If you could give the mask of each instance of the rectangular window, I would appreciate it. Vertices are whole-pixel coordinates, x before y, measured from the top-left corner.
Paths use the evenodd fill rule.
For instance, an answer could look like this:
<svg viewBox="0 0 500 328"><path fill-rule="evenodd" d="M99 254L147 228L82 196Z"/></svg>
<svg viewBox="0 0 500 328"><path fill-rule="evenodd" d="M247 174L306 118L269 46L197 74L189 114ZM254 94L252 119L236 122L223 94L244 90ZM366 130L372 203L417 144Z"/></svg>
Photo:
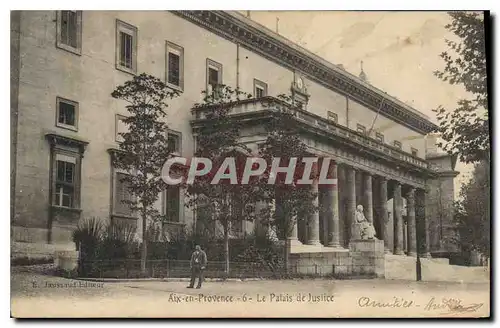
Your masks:
<svg viewBox="0 0 500 328"><path fill-rule="evenodd" d="M121 134L123 133L127 133L128 131L128 127L124 122L123 120L127 117L117 114L115 117L115 141L119 142L123 142L123 137Z"/></svg>
<svg viewBox="0 0 500 328"><path fill-rule="evenodd" d="M207 86L206 86L208 95L209 94L214 94L217 90L218 85L222 84L222 66L221 64L216 62L209 59L207 59Z"/></svg>
<svg viewBox="0 0 500 328"><path fill-rule="evenodd" d="M116 44L117 48L116 53L117 56L116 60L116 64L117 68L133 74L135 74L136 70L137 42L137 28L124 22L117 20L116 25L116 31L117 35Z"/></svg>
<svg viewBox="0 0 500 328"><path fill-rule="evenodd" d="M57 11L57 47L67 50L76 54L81 54L81 39L82 27L81 29L82 21L82 11L67 10Z"/></svg>
<svg viewBox="0 0 500 328"><path fill-rule="evenodd" d="M169 132L168 135L168 144L169 150L171 153L175 153L180 154L181 150L180 144L181 138L180 133L174 132Z"/></svg>
<svg viewBox="0 0 500 328"><path fill-rule="evenodd" d="M416 157L417 155L418 157L418 151L417 149L412 147L411 150L411 154Z"/></svg>
<svg viewBox="0 0 500 328"><path fill-rule="evenodd" d="M336 113L329 111L327 113L327 118L330 122L331 121L335 123L338 123L338 117L337 113Z"/></svg>
<svg viewBox="0 0 500 328"><path fill-rule="evenodd" d="M166 74L166 81L168 86L175 89L182 91L184 86L183 79L183 48L175 44L166 41L166 52L167 56L166 61L167 65Z"/></svg>
<svg viewBox="0 0 500 328"><path fill-rule="evenodd" d="M378 132L377 132L375 137L377 141L381 142L382 144L384 141L384 135L382 133Z"/></svg>
<svg viewBox="0 0 500 328"><path fill-rule="evenodd" d="M266 97L267 95L267 84L259 80L255 79L254 80L254 96L255 98L259 98Z"/></svg>
<svg viewBox="0 0 500 328"><path fill-rule="evenodd" d="M394 147L401 149L402 149L402 145L400 141L396 141L395 139L394 143Z"/></svg>
<svg viewBox="0 0 500 328"><path fill-rule="evenodd" d="M57 156L56 159L56 171L55 192L54 205L58 206L67 207L71 208L74 207L75 185L75 180L76 160L70 157L66 156Z"/></svg>
<svg viewBox="0 0 500 328"><path fill-rule="evenodd" d="M366 133L366 127L360 124L357 124L357 132L358 132L365 135Z"/></svg>
<svg viewBox="0 0 500 328"><path fill-rule="evenodd" d="M165 210L166 220L170 222L180 222L180 187L173 185L169 185L165 193L166 200L165 201Z"/></svg>
<svg viewBox="0 0 500 328"><path fill-rule="evenodd" d="M78 112L78 103L65 99L58 97L56 99L56 126L76 131L77 130Z"/></svg>
<svg viewBox="0 0 500 328"><path fill-rule="evenodd" d="M114 214L126 216L133 216L133 212L130 204L126 201L133 201L133 196L130 190L130 184L128 181L122 180L128 175L124 173L116 173L115 188L115 195Z"/></svg>

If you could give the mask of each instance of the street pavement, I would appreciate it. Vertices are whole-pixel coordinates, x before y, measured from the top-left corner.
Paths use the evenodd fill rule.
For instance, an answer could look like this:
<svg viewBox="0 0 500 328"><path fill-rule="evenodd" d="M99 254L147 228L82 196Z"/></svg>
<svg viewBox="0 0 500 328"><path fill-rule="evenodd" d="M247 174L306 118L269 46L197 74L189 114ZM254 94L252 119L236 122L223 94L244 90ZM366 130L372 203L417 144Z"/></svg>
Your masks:
<svg viewBox="0 0 500 328"><path fill-rule="evenodd" d="M489 283L426 282L385 280L338 280L320 279L205 282L201 289L187 289L187 281L158 281L94 282L51 276L36 268L13 267L11 278L11 316L17 317L207 317L425 317L483 317L489 315Z"/></svg>

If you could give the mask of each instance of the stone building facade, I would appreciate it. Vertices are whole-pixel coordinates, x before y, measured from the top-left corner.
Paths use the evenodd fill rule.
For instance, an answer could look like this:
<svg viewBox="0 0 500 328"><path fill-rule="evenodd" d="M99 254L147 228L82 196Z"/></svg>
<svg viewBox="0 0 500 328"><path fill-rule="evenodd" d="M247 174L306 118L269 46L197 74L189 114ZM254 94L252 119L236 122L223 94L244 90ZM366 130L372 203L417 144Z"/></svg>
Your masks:
<svg viewBox="0 0 500 328"><path fill-rule="evenodd" d="M275 108L283 105L274 97L280 94L292 94L302 107L295 115L302 128L301 134L312 154L334 158L331 171L339 178L339 186L319 190L318 202L328 209L308 219L306 226L297 226L291 237L294 245L346 250L349 246L349 227L357 204L363 204L366 216L374 225L387 253L429 256L446 256L452 250L446 241L451 232L451 205L453 198L454 159L437 152L434 140L427 135L436 127L428 117L368 83L364 74L358 77L306 50L238 13L213 11L138 12L124 11L25 11L11 14L11 182L12 242L17 245L60 245L71 248L71 233L80 219L91 217L141 224L120 201L130 196L118 177L123 174L111 166L111 157L120 142L118 134L124 128L121 120L127 113L123 103L111 97L112 91L136 74L144 72L164 79L171 88L180 91L180 96L170 102L167 113L170 140L181 156L190 157L195 147L195 131L203 122L203 108L192 113L193 104L201 101L201 91L217 84L226 84L255 95L235 108L235 115L240 115L248 124L241 137L254 147L265 138L259 123ZM170 219L164 228L173 233L184 228L191 229L200 214L185 208L183 191L172 189L162 193L156 206ZM241 232L253 230L253 223L243 226Z"/></svg>

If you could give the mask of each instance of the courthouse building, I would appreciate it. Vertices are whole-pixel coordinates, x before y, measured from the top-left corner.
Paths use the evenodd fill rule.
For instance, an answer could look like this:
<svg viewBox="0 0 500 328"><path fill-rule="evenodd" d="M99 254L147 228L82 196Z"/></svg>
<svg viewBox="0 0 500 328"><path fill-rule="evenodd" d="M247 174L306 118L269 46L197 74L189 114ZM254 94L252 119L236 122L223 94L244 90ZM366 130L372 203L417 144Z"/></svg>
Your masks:
<svg viewBox="0 0 500 328"><path fill-rule="evenodd" d="M269 112L281 104L274 98L280 94L291 94L302 109L295 112L302 138L313 155L330 157L336 162L331 168L339 180L338 187L319 188L318 202L324 209L296 226L292 235L294 246L321 250L349 248L349 227L354 217L356 205L363 204L366 218L373 222L379 239L383 240L386 254L446 257L455 250L449 240L453 236L452 213L454 168L456 159L438 152L434 137L430 134L436 127L426 115L370 84L364 72L354 75L318 56L236 12L206 11L147 11L26 11L11 13L11 127L12 139L11 162L11 219L12 241L16 249L47 250L70 247L71 233L80 219L93 217L142 224L121 201L131 196L119 177L123 174L111 165L111 156L118 147L124 126L120 121L128 114L123 103L111 97L111 91L137 74L144 72L162 78L169 87L180 92L180 96L169 102L168 113L169 140L180 156L191 157L195 148L195 130L203 124L204 107L192 112L193 105L201 101L201 91L220 84L237 87L255 96L236 105L234 112L246 123L241 137L253 147L266 138L261 126ZM169 188L160 197L157 205L167 220L164 229L170 233L203 225L203 212L185 208L184 192L178 188ZM233 229L235 235L249 233L256 225L247 223Z"/></svg>

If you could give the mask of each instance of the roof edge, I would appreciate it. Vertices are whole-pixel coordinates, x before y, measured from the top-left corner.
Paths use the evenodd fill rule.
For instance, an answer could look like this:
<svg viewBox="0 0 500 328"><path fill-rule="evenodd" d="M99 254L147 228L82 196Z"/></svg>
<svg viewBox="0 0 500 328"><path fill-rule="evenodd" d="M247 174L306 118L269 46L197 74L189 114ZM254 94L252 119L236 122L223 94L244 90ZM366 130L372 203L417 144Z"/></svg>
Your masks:
<svg viewBox="0 0 500 328"><path fill-rule="evenodd" d="M239 44L265 57L293 70L296 70L310 79L323 85L335 91L348 96L371 109L377 111L380 107L380 113L385 116L422 134L426 134L436 130L438 126L429 120L426 115L379 89L363 81L333 64L255 22L236 12L218 11L171 11L175 14L214 33Z"/></svg>

